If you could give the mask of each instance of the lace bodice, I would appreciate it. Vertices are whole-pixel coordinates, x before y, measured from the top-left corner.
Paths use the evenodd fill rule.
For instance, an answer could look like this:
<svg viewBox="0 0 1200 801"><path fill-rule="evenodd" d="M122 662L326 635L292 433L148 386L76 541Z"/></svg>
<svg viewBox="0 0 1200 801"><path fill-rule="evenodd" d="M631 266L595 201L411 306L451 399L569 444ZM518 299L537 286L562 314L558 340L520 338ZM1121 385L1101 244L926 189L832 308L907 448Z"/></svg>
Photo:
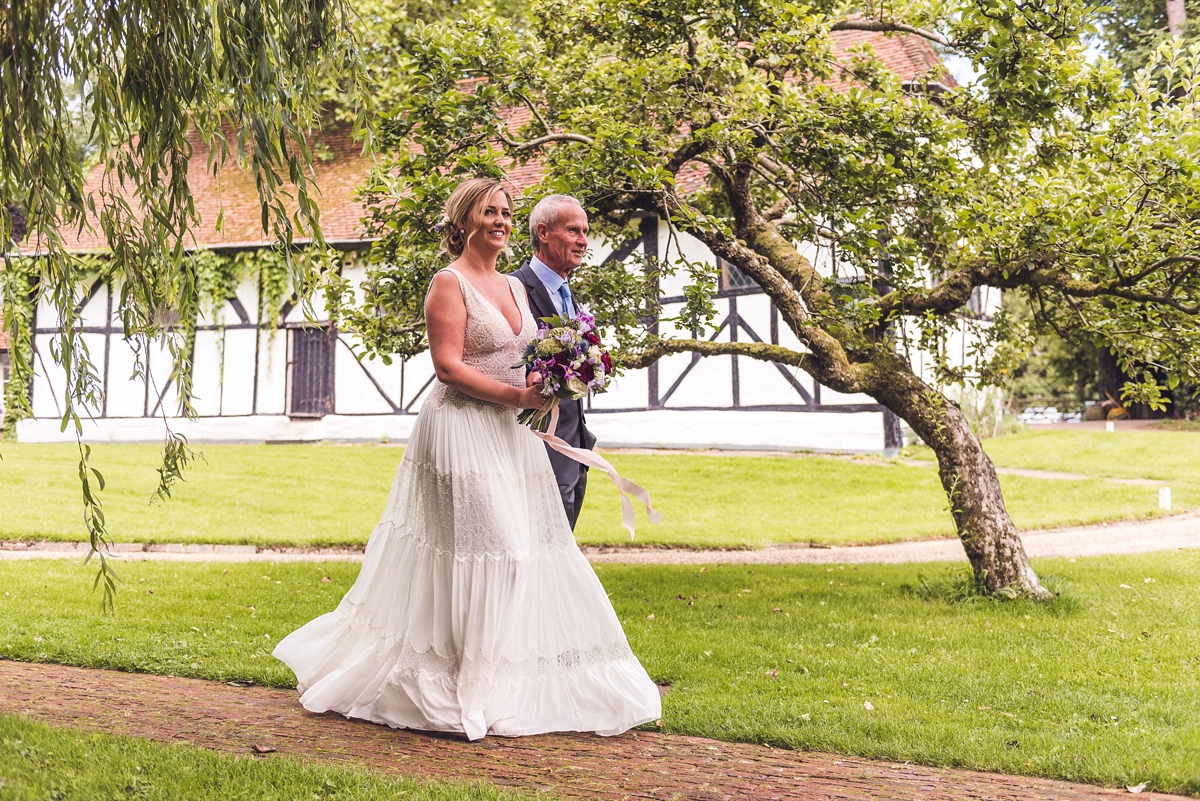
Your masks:
<svg viewBox="0 0 1200 801"><path fill-rule="evenodd" d="M524 287L516 278L510 275L505 276L521 314L521 329L516 335L502 312L488 300L457 270L446 267L444 271L455 275L460 285L467 313L463 358L465 364L494 379L516 387L525 387L525 370L521 367L514 367L521 359L536 330L536 324L529 309ZM435 379L428 399L439 407L448 401L459 408L467 404L482 408L508 408L474 398L445 385Z"/></svg>

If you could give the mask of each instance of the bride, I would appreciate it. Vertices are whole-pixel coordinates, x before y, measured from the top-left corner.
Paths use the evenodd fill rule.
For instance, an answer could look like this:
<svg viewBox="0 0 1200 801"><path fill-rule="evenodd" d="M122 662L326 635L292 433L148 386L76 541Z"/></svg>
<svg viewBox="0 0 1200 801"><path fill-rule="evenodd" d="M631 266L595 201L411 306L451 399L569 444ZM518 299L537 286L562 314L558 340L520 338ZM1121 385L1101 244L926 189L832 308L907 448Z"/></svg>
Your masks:
<svg viewBox="0 0 1200 801"><path fill-rule="evenodd" d="M573 538L544 445L516 419L518 409L543 407L539 379L514 366L537 331L521 283L494 268L512 230L512 198L504 188L487 178L462 182L446 203L443 249L456 258L434 277L424 305L436 380L420 411L381 520L370 537L358 579L335 610L308 623L281 641L273 653L296 673L303 707L410 729L463 733L472 741L490 734L512 736L558 731L590 731L612 736L661 716L659 691L631 650L604 589Z"/></svg>

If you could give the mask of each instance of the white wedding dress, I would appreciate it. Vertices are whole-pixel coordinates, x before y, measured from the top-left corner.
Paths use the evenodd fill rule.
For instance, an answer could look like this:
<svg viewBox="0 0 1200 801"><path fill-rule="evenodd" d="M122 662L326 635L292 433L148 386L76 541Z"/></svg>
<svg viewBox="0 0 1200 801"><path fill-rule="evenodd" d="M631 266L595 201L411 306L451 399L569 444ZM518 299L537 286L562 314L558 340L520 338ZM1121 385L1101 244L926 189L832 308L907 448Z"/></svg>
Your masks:
<svg viewBox="0 0 1200 801"><path fill-rule="evenodd" d="M461 733L473 740L488 734L515 736L558 731L589 731L611 736L662 716L658 689L632 652L603 587L573 539L544 444L516 420L516 410L474 399L434 380L400 465L381 521L370 536L359 578L337 607L284 638L273 653L296 674L303 707L314 712L330 711L395 727ZM506 384L525 386L524 368L514 368L537 329L519 281L507 277L522 316L521 331L515 335L505 317L457 272L467 311L464 363Z"/></svg>

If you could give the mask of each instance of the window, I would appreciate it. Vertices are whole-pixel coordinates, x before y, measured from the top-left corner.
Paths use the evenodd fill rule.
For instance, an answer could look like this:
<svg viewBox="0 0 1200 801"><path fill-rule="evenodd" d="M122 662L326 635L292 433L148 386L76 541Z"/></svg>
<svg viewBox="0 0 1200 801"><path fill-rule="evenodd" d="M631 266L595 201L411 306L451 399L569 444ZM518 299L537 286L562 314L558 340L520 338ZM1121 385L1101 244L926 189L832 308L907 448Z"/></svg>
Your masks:
<svg viewBox="0 0 1200 801"><path fill-rule="evenodd" d="M722 258L717 257L717 262L720 272L719 290L734 290L757 287L756 282L739 268L727 262Z"/></svg>

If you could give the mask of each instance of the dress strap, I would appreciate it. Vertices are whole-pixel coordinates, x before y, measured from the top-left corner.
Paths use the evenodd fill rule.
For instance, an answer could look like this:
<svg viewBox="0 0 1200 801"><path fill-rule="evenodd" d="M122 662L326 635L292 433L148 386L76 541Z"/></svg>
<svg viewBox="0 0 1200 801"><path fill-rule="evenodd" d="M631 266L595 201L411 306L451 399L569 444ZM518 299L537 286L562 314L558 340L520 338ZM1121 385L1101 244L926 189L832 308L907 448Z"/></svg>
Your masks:
<svg viewBox="0 0 1200 801"><path fill-rule="evenodd" d="M505 275L513 291L514 297L519 299L519 307L522 302L525 305L520 308L528 307L528 298L525 285L511 273Z"/></svg>
<svg viewBox="0 0 1200 801"><path fill-rule="evenodd" d="M457 278L464 301L469 310L475 306L473 302L477 291L470 282L457 270L450 267L445 267L438 271L438 273L445 272L451 273Z"/></svg>

